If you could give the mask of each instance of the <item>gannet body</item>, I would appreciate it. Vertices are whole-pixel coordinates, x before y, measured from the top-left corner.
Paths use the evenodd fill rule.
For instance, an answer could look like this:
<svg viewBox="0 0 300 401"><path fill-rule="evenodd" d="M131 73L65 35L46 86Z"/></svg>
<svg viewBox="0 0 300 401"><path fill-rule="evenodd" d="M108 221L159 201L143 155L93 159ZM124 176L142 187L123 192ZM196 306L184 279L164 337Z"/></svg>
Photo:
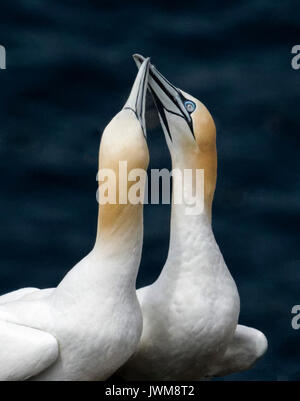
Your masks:
<svg viewBox="0 0 300 401"><path fill-rule="evenodd" d="M142 316L135 289L135 283L141 256L143 233L143 204L117 204L99 204L98 230L96 242L93 250L69 272L55 289L38 290L33 288L22 289L0 297L0 380L105 380L129 358L136 349L142 330ZM149 60L145 60L137 76L130 95L124 107L113 119L105 129L101 141L99 156L99 168L115 170L120 160L127 161L131 168L147 169L149 157L145 136L145 97L149 66ZM121 183L123 190L128 191L132 183Z"/></svg>
<svg viewBox="0 0 300 401"><path fill-rule="evenodd" d="M171 156L173 169L192 169L194 176L196 169L204 169L204 206L202 212L195 215L185 213L191 199L187 199L181 204L172 203L170 242L167 261L158 279L154 284L138 290L138 298L143 312L143 333L137 350L131 359L119 370L118 375L129 380L199 380L247 369L264 353L267 347L266 337L260 331L237 324L240 310L239 295L234 281L226 265L213 233L211 222L211 210L216 182L217 168L216 133L214 121L206 107L198 100L173 86L151 64L148 82L149 88L154 98ZM173 197L181 185L175 174L173 178ZM138 66L142 63L143 57L136 55L135 60ZM184 182L184 193L188 192L186 187Z"/></svg>

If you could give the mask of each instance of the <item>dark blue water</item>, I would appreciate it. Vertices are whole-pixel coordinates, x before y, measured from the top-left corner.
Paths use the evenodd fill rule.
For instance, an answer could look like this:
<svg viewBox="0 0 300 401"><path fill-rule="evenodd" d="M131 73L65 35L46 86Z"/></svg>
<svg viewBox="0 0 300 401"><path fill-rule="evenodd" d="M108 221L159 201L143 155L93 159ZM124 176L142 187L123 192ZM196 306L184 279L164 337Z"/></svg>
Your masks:
<svg viewBox="0 0 300 401"><path fill-rule="evenodd" d="M0 1L0 43L7 48L7 70L0 70L0 171L1 183L0 206L0 293L26 286L48 287L55 286L68 270L92 248L96 230L97 206L95 198L98 149L101 133L106 124L119 110L125 101L136 73L131 54L137 52L150 56L156 65L174 84L203 101L214 115L218 130L219 169L213 221L215 234L228 265L237 283L241 298L241 322L260 329L268 336L269 352L251 371L230 376L226 379L300 380L300 332L291 328L291 307L300 303L300 261L299 238L300 213L299 162L300 128L299 114L300 94L300 72L291 69L291 47L300 42L299 1L262 1L194 2L111 2L52 0L45 1L21 0L17 4L7 1ZM166 259L169 235L169 206L145 206L145 238L142 264L138 281L139 287L152 282L158 275ZM170 167L169 157L162 133L157 127L148 131L152 168Z"/></svg>

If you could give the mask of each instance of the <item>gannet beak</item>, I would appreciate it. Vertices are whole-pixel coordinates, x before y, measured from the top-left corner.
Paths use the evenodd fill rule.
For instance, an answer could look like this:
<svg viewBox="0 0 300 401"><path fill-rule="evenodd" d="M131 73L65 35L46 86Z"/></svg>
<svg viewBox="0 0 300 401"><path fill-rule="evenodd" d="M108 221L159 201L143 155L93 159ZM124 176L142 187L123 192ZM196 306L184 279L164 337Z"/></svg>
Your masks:
<svg viewBox="0 0 300 401"><path fill-rule="evenodd" d="M141 65L139 71L137 75L134 83L129 97L123 108L124 110L127 109L132 110L135 114L141 125L142 130L145 137L146 137L145 109L146 107L146 97L148 77L149 72L150 58L148 58L143 60L140 64Z"/></svg>
<svg viewBox="0 0 300 401"><path fill-rule="evenodd" d="M177 115L185 120L190 128L191 132L194 137L193 126L193 121L184 104L187 99L183 95L180 90L173 85L150 63L148 85L150 91L152 95L158 111L161 121L169 135L170 139L172 139L166 115L167 112ZM138 68L144 63L145 58L140 55L136 54L132 56Z"/></svg>

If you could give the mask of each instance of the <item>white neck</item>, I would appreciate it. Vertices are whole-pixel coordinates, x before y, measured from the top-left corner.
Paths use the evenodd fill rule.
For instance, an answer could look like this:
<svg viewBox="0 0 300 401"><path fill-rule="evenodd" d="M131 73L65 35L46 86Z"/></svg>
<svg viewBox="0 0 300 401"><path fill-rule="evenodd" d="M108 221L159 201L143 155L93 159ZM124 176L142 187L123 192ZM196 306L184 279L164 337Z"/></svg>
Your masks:
<svg viewBox="0 0 300 401"><path fill-rule="evenodd" d="M185 209L185 205L172 205L171 222L170 242L168 259L172 258L175 253L177 259L179 253L193 257L199 254L200 250L204 250L205 245L214 241L215 241L211 224L210 214L205 209L200 215L186 215ZM176 186L175 181L172 185Z"/></svg>
<svg viewBox="0 0 300 401"><path fill-rule="evenodd" d="M194 215L188 215L186 212L186 204L174 204L174 192L178 190L181 183L175 176L173 179L173 198L171 216L170 242L169 249L168 258L162 273L162 276L169 273L179 275L183 274L187 265L189 273L194 270L197 272L210 269L213 274L213 267L217 254L217 258L223 259L215 240L211 223L211 204L204 202L204 208L200 214ZM180 168L173 161L173 169Z"/></svg>
<svg viewBox="0 0 300 401"><path fill-rule="evenodd" d="M141 214L140 218L131 224L122 225L117 225L112 228L110 235L101 237L101 233L99 233L95 246L91 253L82 260L72 269L68 273L58 286L53 297L60 303L62 298L65 303L79 302L85 303L86 302L93 303L102 302L105 298L109 303L111 299L115 303L126 298L135 297L136 279L141 257L143 234L143 219Z"/></svg>

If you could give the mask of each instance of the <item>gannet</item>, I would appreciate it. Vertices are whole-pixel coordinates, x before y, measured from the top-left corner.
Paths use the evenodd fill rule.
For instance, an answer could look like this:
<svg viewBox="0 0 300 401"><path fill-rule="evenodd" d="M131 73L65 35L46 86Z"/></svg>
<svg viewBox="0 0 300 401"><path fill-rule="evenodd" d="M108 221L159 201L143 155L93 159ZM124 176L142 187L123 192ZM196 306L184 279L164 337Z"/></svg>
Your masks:
<svg viewBox="0 0 300 401"><path fill-rule="evenodd" d="M93 250L69 272L55 289L39 290L32 288L23 289L3 296L0 303L0 380L105 380L129 358L136 349L142 330L142 316L136 293L135 283L141 256L143 233L143 204L100 204L99 209L97 238ZM120 161L127 161L129 168L148 169L149 155L146 140L145 115L145 98L150 60L145 60L138 73L130 95L123 109L113 118L104 131L101 141L99 156L99 168L116 170ZM120 183L117 173L117 185L128 191L134 182Z"/></svg>
<svg viewBox="0 0 300 401"><path fill-rule="evenodd" d="M250 368L258 358L263 355L267 347L267 341L263 333L255 329L237 324L240 310L240 301L236 285L226 265L213 233L211 221L212 205L216 183L217 169L216 131L213 118L207 109L201 102L190 95L178 89L165 79L155 67L151 64L148 82L149 88L153 96L171 156L173 169L192 169L194 178L196 169L204 169L204 206L201 214L186 214L189 199L185 199L186 204L172 204L170 242L167 260L159 277L155 283L137 291L143 314L143 333L137 350L131 359L116 374L128 380L199 380L240 371ZM175 174L173 178L173 198L181 183ZM143 60L143 56L134 55L138 67Z"/></svg>

